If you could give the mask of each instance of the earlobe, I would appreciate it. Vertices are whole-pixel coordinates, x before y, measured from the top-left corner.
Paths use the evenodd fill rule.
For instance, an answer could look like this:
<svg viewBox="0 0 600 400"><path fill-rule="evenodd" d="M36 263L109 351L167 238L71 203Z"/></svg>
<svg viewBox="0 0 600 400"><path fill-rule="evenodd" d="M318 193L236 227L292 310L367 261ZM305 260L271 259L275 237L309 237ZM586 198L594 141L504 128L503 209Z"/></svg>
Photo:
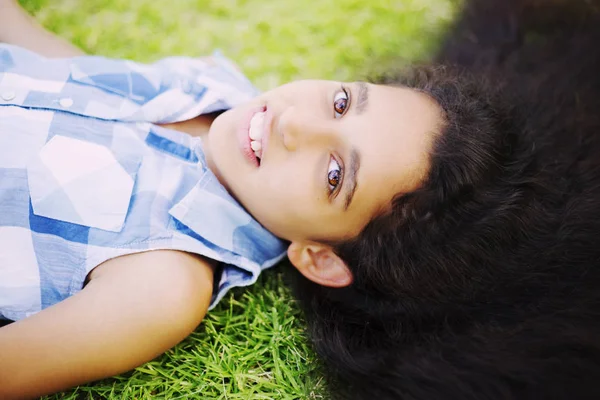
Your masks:
<svg viewBox="0 0 600 400"><path fill-rule="evenodd" d="M292 242L288 249L288 256L292 264L308 279L320 285L331 287L344 287L350 285L353 279L352 274L346 264L333 250L330 246L314 242Z"/></svg>

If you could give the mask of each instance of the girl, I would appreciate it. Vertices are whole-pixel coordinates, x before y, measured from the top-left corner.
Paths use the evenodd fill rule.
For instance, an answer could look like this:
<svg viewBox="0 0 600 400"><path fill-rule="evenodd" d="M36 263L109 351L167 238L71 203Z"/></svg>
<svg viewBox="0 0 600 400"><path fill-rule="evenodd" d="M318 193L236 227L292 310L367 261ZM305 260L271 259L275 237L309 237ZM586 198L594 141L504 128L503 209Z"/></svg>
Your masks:
<svg viewBox="0 0 600 400"><path fill-rule="evenodd" d="M353 277L328 243L354 238L373 217L388 206L396 192L413 190L426 172L429 147L442 122L441 108L428 96L415 90L356 82L301 81L290 84L259 96L246 79L221 57L205 60L170 58L151 65L94 57L46 58L31 50L64 56L73 52L69 46L33 29L15 4L5 2L2 14L8 33L4 39L30 48L0 45L0 317L16 322L0 328L0 398L32 397L126 371L157 356L186 337L229 287L247 285L287 253L304 275L321 284L337 287L349 285ZM377 130L377 139L365 134Z"/></svg>
<svg viewBox="0 0 600 400"><path fill-rule="evenodd" d="M433 66L379 80L384 83L395 83L428 94L443 109L443 127L437 130L430 150L426 172L413 190L399 192L389 208L370 221L355 238L331 243L336 255L345 260L353 278L352 284L335 290L298 277L295 291L306 312L310 334L317 352L325 361L335 383L332 393L343 399L588 399L600 397L600 209L600 117L600 3L596 1L485 0L469 2L444 42ZM396 149L399 158L405 157L401 147Z"/></svg>
<svg viewBox="0 0 600 400"><path fill-rule="evenodd" d="M0 330L1 383L4 397L43 393L131 368L180 341L201 319L211 301L213 276L219 276L212 300L237 281L228 278L252 276L279 259L284 248L299 274L297 295L305 305L315 346L340 384L333 392L343 398L547 398L594 396L598 374L596 245L598 178L594 156L597 98L597 13L590 2L514 2L472 2L441 52L439 62L463 66L416 69L397 78L382 78L384 85L314 81L293 83L245 101L242 80L222 63L215 70L190 60L170 59L151 67L96 58L48 61L16 47L3 47L4 132L11 136L3 147L3 184L5 269L18 278L27 267L35 290L16 290L6 307L21 320ZM231 108L213 120L208 114ZM66 276L68 283L43 279ZM191 140L178 130L200 136Z"/></svg>

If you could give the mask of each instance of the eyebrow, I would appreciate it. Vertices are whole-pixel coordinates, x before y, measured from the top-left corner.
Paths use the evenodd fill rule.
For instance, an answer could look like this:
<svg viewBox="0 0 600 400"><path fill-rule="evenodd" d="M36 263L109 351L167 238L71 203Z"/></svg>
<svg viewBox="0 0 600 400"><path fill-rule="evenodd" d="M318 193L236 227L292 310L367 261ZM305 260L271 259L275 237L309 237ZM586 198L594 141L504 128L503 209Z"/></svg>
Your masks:
<svg viewBox="0 0 600 400"><path fill-rule="evenodd" d="M346 198L344 204L344 211L347 211L353 199L357 186L357 177L360 166L360 155L357 150L353 148L350 155L350 159L349 168L346 169L346 175L344 181L344 185L346 189ZM368 105L369 97L369 88L366 82L359 81L356 82L358 89L358 94L355 109L357 116L365 112Z"/></svg>
<svg viewBox="0 0 600 400"><path fill-rule="evenodd" d="M356 177L360 168L360 155L357 150L353 148L350 155L350 159L349 166L346 170L346 175L344 180L344 184L346 193L346 197L344 205L344 211L347 211L353 199L357 186L357 181Z"/></svg>
<svg viewBox="0 0 600 400"><path fill-rule="evenodd" d="M359 115L366 111L367 106L368 108L369 96L369 87L366 82L359 81L356 83L358 88L358 93L356 107L356 111L357 115Z"/></svg>

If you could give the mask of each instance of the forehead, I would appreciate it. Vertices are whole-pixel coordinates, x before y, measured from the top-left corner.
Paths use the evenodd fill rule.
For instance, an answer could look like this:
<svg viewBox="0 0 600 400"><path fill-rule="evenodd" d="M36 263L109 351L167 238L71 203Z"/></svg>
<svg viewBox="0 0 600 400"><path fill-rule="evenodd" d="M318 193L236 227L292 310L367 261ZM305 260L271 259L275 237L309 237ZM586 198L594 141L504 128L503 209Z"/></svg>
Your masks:
<svg viewBox="0 0 600 400"><path fill-rule="evenodd" d="M347 122L352 123L352 136L361 156L361 169L357 177L358 183L354 201L351 207L356 209L363 215L370 220L372 216L388 206L395 195L415 190L427 174L429 167L429 154L435 137L442 125L442 112L437 103L426 94L408 88L374 85L369 85L369 104L366 111Z"/></svg>

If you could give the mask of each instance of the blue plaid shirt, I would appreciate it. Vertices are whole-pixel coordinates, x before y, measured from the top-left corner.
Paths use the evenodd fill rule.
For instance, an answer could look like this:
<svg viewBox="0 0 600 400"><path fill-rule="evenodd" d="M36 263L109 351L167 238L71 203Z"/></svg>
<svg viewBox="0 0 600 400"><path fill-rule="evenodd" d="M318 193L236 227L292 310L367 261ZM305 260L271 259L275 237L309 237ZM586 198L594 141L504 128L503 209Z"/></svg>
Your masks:
<svg viewBox="0 0 600 400"><path fill-rule="evenodd" d="M66 298L82 289L86 275L99 264L114 257L156 249L173 249L202 255L222 263L222 273L213 293L212 308L230 287L253 284L262 270L274 265L285 255L285 245L261 226L229 195L206 166L200 139L155 125L186 120L201 114L228 109L255 96L258 91L225 59L216 54L212 59L168 58L151 65L89 56L70 59L47 59L15 46L0 45L0 317L18 321Z"/></svg>

